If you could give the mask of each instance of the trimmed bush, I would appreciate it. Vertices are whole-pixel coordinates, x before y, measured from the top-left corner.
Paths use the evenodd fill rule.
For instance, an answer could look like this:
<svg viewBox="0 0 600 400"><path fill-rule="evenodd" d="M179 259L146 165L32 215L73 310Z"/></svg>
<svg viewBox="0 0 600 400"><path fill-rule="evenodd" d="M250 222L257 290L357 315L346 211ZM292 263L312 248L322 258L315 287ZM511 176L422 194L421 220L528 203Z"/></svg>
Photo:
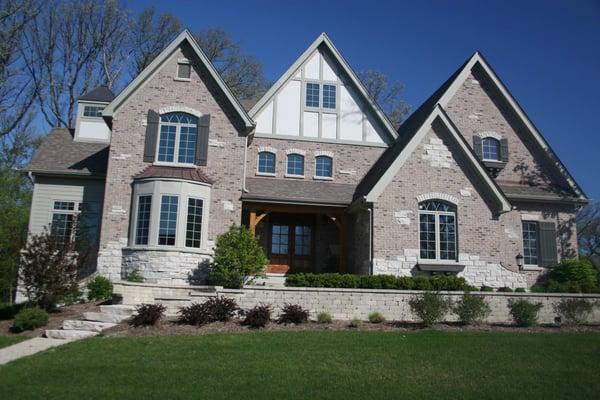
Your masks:
<svg viewBox="0 0 600 400"><path fill-rule="evenodd" d="M349 326L352 328L357 328L361 325L362 321L360 319L355 317L350 322Z"/></svg>
<svg viewBox="0 0 600 400"><path fill-rule="evenodd" d="M502 287L497 290L499 292L509 292L507 293L513 292L513 289L509 287L505 287L507 286L503 287Z"/></svg>
<svg viewBox="0 0 600 400"><path fill-rule="evenodd" d="M271 309L269 305L258 305L245 312L245 317L242 323L253 328L261 328L267 325L271 318Z"/></svg>
<svg viewBox="0 0 600 400"><path fill-rule="evenodd" d="M462 291L467 290L469 287L466 281L461 277L452 276L416 277L398 277L390 275L362 275L331 273L318 274L312 273L299 273L290 275L286 279L286 286L291 287L314 287L337 288L387 289L406 290Z"/></svg>
<svg viewBox="0 0 600 400"><path fill-rule="evenodd" d="M309 311L303 308L299 305L286 303L282 308L282 313L278 319L278 323L291 323L298 324L303 323L308 321Z"/></svg>
<svg viewBox="0 0 600 400"><path fill-rule="evenodd" d="M413 313L421 320L424 325L429 327L443 319L446 314L451 308L452 304L450 300L444 298L438 293L430 292L426 292L417 296L415 296L409 300L409 305Z"/></svg>
<svg viewBox="0 0 600 400"><path fill-rule="evenodd" d="M124 279L128 282L138 283L142 283L144 282L144 278L138 270L133 270L132 272L128 273L125 274Z"/></svg>
<svg viewBox="0 0 600 400"><path fill-rule="evenodd" d="M332 318L330 314L326 312L319 312L317 316L317 321L322 324L327 324L332 322Z"/></svg>
<svg viewBox="0 0 600 400"><path fill-rule="evenodd" d="M467 325L480 324L491 312L491 308L482 296L476 296L467 292L463 296L455 305L454 310L458 316L461 323Z"/></svg>
<svg viewBox="0 0 600 400"><path fill-rule="evenodd" d="M592 313L594 305L592 302L582 298L583 299L563 299L557 304L553 306L554 310L560 319L560 322L570 325L582 324L586 322L590 314Z"/></svg>
<svg viewBox="0 0 600 400"><path fill-rule="evenodd" d="M88 293L87 296L90 301L101 300L106 300L112 298L113 287L112 282L108 279L102 276L97 276L87 284Z"/></svg>
<svg viewBox="0 0 600 400"><path fill-rule="evenodd" d="M371 323L377 324L382 323L385 321L385 317L379 312L373 312L368 315L368 318Z"/></svg>
<svg viewBox="0 0 600 400"><path fill-rule="evenodd" d="M491 287L487 286L481 286L480 291L483 292L492 292L495 290Z"/></svg>
<svg viewBox="0 0 600 400"><path fill-rule="evenodd" d="M181 307L178 312L179 317L177 322L181 324L194 325L199 326L209 322L209 314L207 308L204 303L193 303L188 306Z"/></svg>
<svg viewBox="0 0 600 400"><path fill-rule="evenodd" d="M544 281L537 283L532 287L532 291L540 292L577 293L593 293L600 292L600 287L598 283L598 274L596 269L588 259L570 259L561 261L558 265L550 269Z"/></svg>
<svg viewBox="0 0 600 400"><path fill-rule="evenodd" d="M161 304L143 304L136 306L136 312L130 320L130 324L137 327L140 326L152 326L157 324L164 316L164 312L166 311L166 307Z"/></svg>
<svg viewBox="0 0 600 400"><path fill-rule="evenodd" d="M542 307L542 303L534 303L524 299L515 300L513 299L508 302L509 311L512 318L516 325L520 327L528 327L533 326L537 324L537 318L538 314Z"/></svg>
<svg viewBox="0 0 600 400"><path fill-rule="evenodd" d="M177 321L180 323L199 326L208 323L220 321L225 322L234 317L238 308L236 300L224 297L214 297L209 299L202 303L193 303L190 305L185 307L181 307L178 312L179 316Z"/></svg>
<svg viewBox="0 0 600 400"><path fill-rule="evenodd" d="M48 313L44 310L38 307L33 307L29 308L25 308L18 312L15 317L12 328L13 332L21 332L27 330L32 330L44 326L48 323Z"/></svg>
<svg viewBox="0 0 600 400"><path fill-rule="evenodd" d="M517 293L525 293L526 291L526 289L524 288L516 288L515 291Z"/></svg>

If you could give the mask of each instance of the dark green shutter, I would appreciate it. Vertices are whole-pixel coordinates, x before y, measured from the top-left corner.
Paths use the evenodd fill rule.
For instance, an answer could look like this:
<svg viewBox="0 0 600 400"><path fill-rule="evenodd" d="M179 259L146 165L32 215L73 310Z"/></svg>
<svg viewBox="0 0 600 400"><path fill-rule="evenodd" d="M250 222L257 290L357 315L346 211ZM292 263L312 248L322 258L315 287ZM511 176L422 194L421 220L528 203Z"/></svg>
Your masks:
<svg viewBox="0 0 600 400"><path fill-rule="evenodd" d="M199 119L198 124L198 136L196 146L196 157L195 164L201 166L207 165L208 149L209 131L210 119L210 115L204 115Z"/></svg>
<svg viewBox="0 0 600 400"><path fill-rule="evenodd" d="M508 140L506 139L501 139L500 142L500 158L502 162L508 162L509 155L508 144Z"/></svg>
<svg viewBox="0 0 600 400"><path fill-rule="evenodd" d="M557 265L557 236L555 224L550 222L539 222L539 265L543 267L551 267Z"/></svg>
<svg viewBox="0 0 600 400"><path fill-rule="evenodd" d="M482 148L482 141L481 137L477 136L473 136L473 149L475 153L480 160L483 159Z"/></svg>
<svg viewBox="0 0 600 400"><path fill-rule="evenodd" d="M152 110L148 110L146 131L145 138L144 151L143 162L154 162L155 158L156 150L156 146L158 134L159 126L159 121L160 117L158 113Z"/></svg>

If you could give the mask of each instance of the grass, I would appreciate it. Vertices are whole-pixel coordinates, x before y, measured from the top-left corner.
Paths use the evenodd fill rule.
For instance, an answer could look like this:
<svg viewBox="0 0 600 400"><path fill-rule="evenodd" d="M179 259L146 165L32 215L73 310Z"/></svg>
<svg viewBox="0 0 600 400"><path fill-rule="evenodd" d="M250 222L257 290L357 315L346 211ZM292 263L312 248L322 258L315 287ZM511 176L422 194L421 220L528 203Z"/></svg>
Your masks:
<svg viewBox="0 0 600 400"><path fill-rule="evenodd" d="M48 399L92 398L97 399L176 399L191 398L214 399L253 398L321 399L400 398L472 399L491 398L594 398L600 391L600 335L596 333L560 333L548 334L421 331L412 333L355 332L260 332L244 334L216 334L204 336L113 338L99 337L73 343L0 367L0 398L23 399L43 398Z"/></svg>
<svg viewBox="0 0 600 400"><path fill-rule="evenodd" d="M0 336L0 348L2 348L7 347L25 340L29 339L29 337L19 336Z"/></svg>

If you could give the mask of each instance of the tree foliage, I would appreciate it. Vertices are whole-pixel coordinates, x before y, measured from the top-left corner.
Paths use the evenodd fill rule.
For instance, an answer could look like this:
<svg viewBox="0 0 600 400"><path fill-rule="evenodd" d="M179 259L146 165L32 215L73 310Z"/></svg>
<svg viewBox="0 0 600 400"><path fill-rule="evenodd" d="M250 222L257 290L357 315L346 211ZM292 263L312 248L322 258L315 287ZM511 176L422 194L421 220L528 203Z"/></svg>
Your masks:
<svg viewBox="0 0 600 400"><path fill-rule="evenodd" d="M600 258L600 202L596 201L581 209L576 218L579 251L582 256L586 256L594 258Z"/></svg>
<svg viewBox="0 0 600 400"><path fill-rule="evenodd" d="M375 100L385 113L396 130L404 120L410 110L410 106L402 98L404 86L400 81L390 82L388 76L381 72L372 70L367 70L358 73L359 78L373 99Z"/></svg>

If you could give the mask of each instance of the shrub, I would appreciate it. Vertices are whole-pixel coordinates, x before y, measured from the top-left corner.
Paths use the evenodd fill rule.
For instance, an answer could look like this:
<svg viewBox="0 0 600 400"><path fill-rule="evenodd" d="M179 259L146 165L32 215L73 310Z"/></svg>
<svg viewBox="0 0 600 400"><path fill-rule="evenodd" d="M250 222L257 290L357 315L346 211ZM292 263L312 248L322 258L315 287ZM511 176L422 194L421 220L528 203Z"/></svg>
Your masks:
<svg viewBox="0 0 600 400"><path fill-rule="evenodd" d="M161 304L143 304L136 306L136 312L130 321L130 324L134 326L151 326L156 325L156 323L164 317L164 313L166 310L165 306Z"/></svg>
<svg viewBox="0 0 600 400"><path fill-rule="evenodd" d="M444 317L451 307L451 301L443 298L439 293L430 292L426 292L421 295L415 296L409 300L409 304L414 314L422 321L425 326L430 326L439 321Z"/></svg>
<svg viewBox="0 0 600 400"><path fill-rule="evenodd" d="M268 261L257 239L246 227L234 225L230 227L229 231L217 237L213 260L210 265L209 282L214 285L218 285L230 288L240 288L245 284L245 279L249 276L260 276L264 275L264 269Z"/></svg>
<svg viewBox="0 0 600 400"><path fill-rule="evenodd" d="M483 292L492 292L495 290L491 287L487 286L483 285L485 286L481 286L480 291Z"/></svg>
<svg viewBox="0 0 600 400"><path fill-rule="evenodd" d="M193 303L188 306L181 307L178 312L178 323L191 325L195 325L199 326L209 322L209 317L208 313L207 308L204 303Z"/></svg>
<svg viewBox="0 0 600 400"><path fill-rule="evenodd" d="M242 323L253 328L260 328L266 326L269 322L271 318L271 309L269 305L257 305L245 313L245 317Z"/></svg>
<svg viewBox="0 0 600 400"><path fill-rule="evenodd" d="M12 330L15 332L21 332L25 330L32 330L44 326L48 323L48 313L44 310L35 306L30 308L24 308L16 314L13 324Z"/></svg>
<svg viewBox="0 0 600 400"><path fill-rule="evenodd" d="M581 324L586 322L593 309L594 305L593 303L585 299L563 299L558 303L553 306L554 310L560 319L560 321L570 325Z"/></svg>
<svg viewBox="0 0 600 400"><path fill-rule="evenodd" d="M309 311L303 308L299 305L291 304L286 303L282 308L282 312L278 320L278 323L291 323L298 324L303 323L308 321Z"/></svg>
<svg viewBox="0 0 600 400"><path fill-rule="evenodd" d="M358 318L354 317L350 322L349 326L352 328L358 328L361 324L362 321Z"/></svg>
<svg viewBox="0 0 600 400"><path fill-rule="evenodd" d="M134 270L124 275L124 279L128 282L138 283L142 283L144 282L144 278L142 274L137 270Z"/></svg>
<svg viewBox="0 0 600 400"><path fill-rule="evenodd" d="M463 295L462 299L457 302L454 308L455 313L457 314L461 323L466 325L479 324L489 315L491 311L490 307L483 297L473 295L467 292Z"/></svg>
<svg viewBox="0 0 600 400"><path fill-rule="evenodd" d="M508 302L509 311L516 325L522 327L528 327L533 326L537 324L537 319L538 313L542 307L542 303L533 303L527 300L523 299L515 300L513 299Z"/></svg>
<svg viewBox="0 0 600 400"><path fill-rule="evenodd" d="M212 322L220 321L224 322L230 320L235 314L238 309L237 302L233 299L222 297L213 297L202 303L193 303L190 305L185 307L181 307L178 312L179 316L177 322L192 325L201 325Z"/></svg>
<svg viewBox="0 0 600 400"><path fill-rule="evenodd" d="M110 280L102 276L97 276L87 284L88 293L87 296L90 301L99 300L106 300L112 297L113 286Z"/></svg>
<svg viewBox="0 0 600 400"><path fill-rule="evenodd" d="M467 290L469 287L464 278L455 276L440 276L426 277L422 276L412 277L398 277L390 275L362 275L331 273L318 274L310 273L299 273L290 275L286 277L286 286L293 287L312 287L345 288L382 289L411 290L447 290L451 291L458 290Z"/></svg>
<svg viewBox="0 0 600 400"><path fill-rule="evenodd" d="M505 287L507 286L503 287L502 287L497 290L499 292L513 292L513 289L509 287Z"/></svg>
<svg viewBox="0 0 600 400"><path fill-rule="evenodd" d="M317 316L317 321L322 324L327 324L332 322L332 317L329 313L325 312L319 312Z"/></svg>
<svg viewBox="0 0 600 400"><path fill-rule="evenodd" d="M516 287L515 292L520 293L525 293L526 291L526 289L524 288L517 288Z"/></svg>
<svg viewBox="0 0 600 400"><path fill-rule="evenodd" d="M579 293L592 293L600 291L598 280L597 271L589 260L583 259L570 259L561 261L559 264L549 270L548 274L543 278L544 280L537 283L532 287L532 291L539 292Z"/></svg>
<svg viewBox="0 0 600 400"><path fill-rule="evenodd" d="M384 315L379 312L374 312L369 314L368 318L371 323L378 324L384 322L385 320Z"/></svg>

